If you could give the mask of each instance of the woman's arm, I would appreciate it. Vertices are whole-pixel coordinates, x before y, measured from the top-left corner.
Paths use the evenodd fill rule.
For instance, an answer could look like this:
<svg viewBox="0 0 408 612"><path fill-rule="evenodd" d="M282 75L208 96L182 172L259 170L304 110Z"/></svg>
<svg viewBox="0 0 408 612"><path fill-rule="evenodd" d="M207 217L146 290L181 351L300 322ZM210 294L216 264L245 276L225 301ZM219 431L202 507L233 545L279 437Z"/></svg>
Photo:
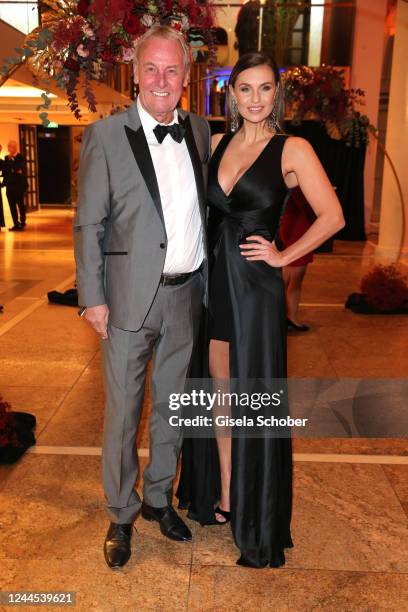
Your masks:
<svg viewBox="0 0 408 612"><path fill-rule="evenodd" d="M317 156L309 142L302 138L289 137L284 147L282 157L282 171L289 187L299 186L309 204L316 215L316 219L310 227L301 238L282 252L283 257L286 265L315 249L337 232L344 227L345 223L340 203L334 190Z"/></svg>
<svg viewBox="0 0 408 612"><path fill-rule="evenodd" d="M299 186L308 202L316 215L316 219L302 237L279 253L274 244L259 236L251 236L246 239L257 243L256 246L242 245L243 253L249 260L263 260L275 267L286 266L293 261L314 250L334 234L344 227L345 223L340 203L320 162L311 146L305 139L296 137L289 137L284 146L282 156L282 170L287 186L292 188Z"/></svg>

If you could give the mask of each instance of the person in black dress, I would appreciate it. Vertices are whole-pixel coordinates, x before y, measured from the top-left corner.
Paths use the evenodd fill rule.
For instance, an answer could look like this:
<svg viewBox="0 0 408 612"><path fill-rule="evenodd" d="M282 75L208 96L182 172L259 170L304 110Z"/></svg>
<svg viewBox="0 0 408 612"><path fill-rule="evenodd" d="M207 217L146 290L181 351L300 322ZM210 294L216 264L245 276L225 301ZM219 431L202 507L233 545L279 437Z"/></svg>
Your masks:
<svg viewBox="0 0 408 612"><path fill-rule="evenodd" d="M261 53L250 53L242 56L231 72L229 84L229 103L232 131L213 137L208 186L210 275L209 306L207 337L209 373L218 387L226 389L230 379L241 381L286 378L286 317L282 267L315 248L344 226L341 207L326 175L312 148L305 140L281 134L279 123L283 105L282 86L278 68L269 57ZM241 552L237 564L253 567L277 567L285 563L284 549L293 546L290 532L292 489L292 461L290 436L236 436L232 434L211 439L186 439L183 449L182 469L178 495L181 507L188 507L188 516L204 524L222 524L230 521L234 539ZM291 189L299 185L316 213L316 221L298 241L279 253L275 245L282 213Z"/></svg>
<svg viewBox="0 0 408 612"><path fill-rule="evenodd" d="M285 288L287 311L287 321L288 331L305 332L310 331L310 327L299 320L299 306L303 281L306 273L307 267L313 260L313 252L310 252L291 263L283 269L283 276ZM315 216L313 211L299 188L294 188L291 193L291 197L288 200L280 225L279 238L283 248L297 241L307 230L315 220Z"/></svg>

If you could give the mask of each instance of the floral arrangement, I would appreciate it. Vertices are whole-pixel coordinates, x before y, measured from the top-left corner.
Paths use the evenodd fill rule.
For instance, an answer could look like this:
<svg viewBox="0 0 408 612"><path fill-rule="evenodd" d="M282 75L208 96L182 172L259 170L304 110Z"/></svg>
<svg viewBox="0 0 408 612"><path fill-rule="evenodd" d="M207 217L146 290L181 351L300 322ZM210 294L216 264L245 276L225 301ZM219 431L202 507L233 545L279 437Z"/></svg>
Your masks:
<svg viewBox="0 0 408 612"><path fill-rule="evenodd" d="M27 60L34 75L53 79L59 87L66 90L71 111L80 119L77 91L80 75L85 77L84 92L89 108L92 112L96 112L96 101L92 88L92 82L103 78L108 68L119 62L130 63L133 57L134 41L155 23L169 25L184 33L191 47L195 49L207 43L211 49L211 29L214 24L214 9L210 0L78 0L42 0L41 26L28 35L22 49L16 49L18 57L8 58L0 73L7 75L14 65ZM40 116L46 124L47 110L51 102L47 95L43 93L43 104L38 107L44 109Z"/></svg>
<svg viewBox="0 0 408 612"><path fill-rule="evenodd" d="M381 266L383 265L377 265L362 278L360 287L365 297L366 303L370 306L381 312L387 312L403 310L408 308L408 288L405 277L400 272L395 265Z"/></svg>
<svg viewBox="0 0 408 612"><path fill-rule="evenodd" d="M302 120L312 118L323 122L330 137L345 140L346 144L358 147L362 143L368 143L370 122L367 116L361 114L355 107L364 105L364 91L360 89L346 89L343 72L335 67L323 65L315 68L300 66L289 69L283 75L286 97L290 111L292 123L299 124Z"/></svg>
<svg viewBox="0 0 408 612"><path fill-rule="evenodd" d="M26 451L31 446L36 443L35 437L33 433L33 429L36 424L36 419L34 415L23 412L15 412L10 410L11 406L0 397L0 465L13 463L19 459Z"/></svg>
<svg viewBox="0 0 408 612"><path fill-rule="evenodd" d="M15 429L15 419L13 413L10 412L10 405L6 402L2 400L0 395L0 448L8 446L18 446L19 443Z"/></svg>

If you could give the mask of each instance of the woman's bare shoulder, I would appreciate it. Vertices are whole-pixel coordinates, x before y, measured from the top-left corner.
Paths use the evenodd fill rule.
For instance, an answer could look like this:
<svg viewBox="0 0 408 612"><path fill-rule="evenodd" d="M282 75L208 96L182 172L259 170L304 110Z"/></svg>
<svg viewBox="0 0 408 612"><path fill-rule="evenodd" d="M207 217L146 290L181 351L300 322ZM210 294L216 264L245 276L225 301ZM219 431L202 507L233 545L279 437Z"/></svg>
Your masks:
<svg viewBox="0 0 408 612"><path fill-rule="evenodd" d="M295 136L289 135L286 139L284 150L286 154L293 155L307 155L314 152L314 150L310 143L304 138Z"/></svg>

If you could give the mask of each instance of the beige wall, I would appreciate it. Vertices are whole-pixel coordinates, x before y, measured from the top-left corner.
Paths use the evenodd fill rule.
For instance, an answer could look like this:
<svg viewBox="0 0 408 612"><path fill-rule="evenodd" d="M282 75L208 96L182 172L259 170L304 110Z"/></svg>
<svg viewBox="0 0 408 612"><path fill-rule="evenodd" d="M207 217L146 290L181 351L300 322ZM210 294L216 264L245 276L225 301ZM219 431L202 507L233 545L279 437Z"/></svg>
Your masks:
<svg viewBox="0 0 408 612"><path fill-rule="evenodd" d="M0 124L0 143L2 147L2 152L1 150L0 157L3 158L7 153L7 145L10 140L14 140L19 144L19 131L18 124Z"/></svg>
<svg viewBox="0 0 408 612"><path fill-rule="evenodd" d="M366 94L365 99L367 104L360 110L368 116L372 124L377 125L381 76L384 46L384 32L387 4L387 0L356 0L356 15L351 74L351 87L365 90ZM366 231L369 232L371 215L373 204L375 184L375 167L377 148L375 142L371 139L367 152L365 168L365 209Z"/></svg>

